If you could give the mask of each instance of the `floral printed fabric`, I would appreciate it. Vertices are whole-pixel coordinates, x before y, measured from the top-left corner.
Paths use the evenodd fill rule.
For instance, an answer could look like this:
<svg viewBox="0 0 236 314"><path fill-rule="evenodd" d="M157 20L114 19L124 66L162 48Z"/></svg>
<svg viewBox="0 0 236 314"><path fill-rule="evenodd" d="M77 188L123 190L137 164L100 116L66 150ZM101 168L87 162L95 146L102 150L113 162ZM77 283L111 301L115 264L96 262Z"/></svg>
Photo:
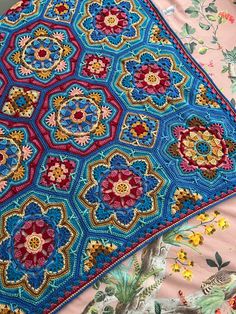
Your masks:
<svg viewBox="0 0 236 314"><path fill-rule="evenodd" d="M218 249L204 259L210 270L217 270L202 278L201 288L196 297L191 290L178 289L176 297L163 295L162 289L173 278L189 282L194 279L196 263L192 252L204 247L210 237L230 232L231 221L219 208L207 213L201 211L234 194L235 188L235 156L236 146L234 100L231 105L215 87L210 79L188 54L149 0L121 1L117 0L77 1L46 0L42 3L36 0L22 0L1 17L0 34L1 45L0 96L0 197L1 207L0 222L0 311L23 313L55 313L90 285L94 284L93 292L87 292L93 300L80 307L81 313L139 313L186 312L218 313L235 308L235 272L228 256ZM178 32L189 52L206 55L211 51L221 51L228 63L222 68L223 74L232 73L233 48L225 51L220 43L218 30L227 23L234 24L234 15L218 8L216 1L193 0L185 9L185 14L195 20L202 31L213 32L211 44L194 36L198 29L185 21ZM105 272L132 253L132 259L103 276ZM167 18L175 16L175 6L163 8ZM195 216L189 225L178 225L183 219ZM144 243L146 247L137 255L133 254Z"/></svg>

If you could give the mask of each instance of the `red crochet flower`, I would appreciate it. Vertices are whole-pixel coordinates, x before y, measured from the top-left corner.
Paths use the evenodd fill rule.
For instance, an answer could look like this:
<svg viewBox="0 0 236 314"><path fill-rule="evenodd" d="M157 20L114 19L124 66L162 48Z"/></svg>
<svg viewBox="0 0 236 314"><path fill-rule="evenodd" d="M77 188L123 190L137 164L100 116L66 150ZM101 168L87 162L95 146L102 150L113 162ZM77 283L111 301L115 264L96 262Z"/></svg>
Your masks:
<svg viewBox="0 0 236 314"><path fill-rule="evenodd" d="M170 78L168 72L167 72L161 68L156 64L149 64L147 65L143 65L136 71L134 75L135 85L139 88L143 89L144 90L149 94L164 94L169 86L171 85Z"/></svg>
<svg viewBox="0 0 236 314"><path fill-rule="evenodd" d="M54 249L54 240L55 234L53 229L42 219L34 220L30 220L24 223L23 227L15 234L14 239L14 255L16 259L20 262L27 268L31 268L39 266L42 267L46 262L52 253Z"/></svg>
<svg viewBox="0 0 236 314"><path fill-rule="evenodd" d="M7 15L14 14L16 12L21 12L29 5L30 1L28 0L22 0L18 2L9 9L6 13Z"/></svg>
<svg viewBox="0 0 236 314"><path fill-rule="evenodd" d="M101 186L103 201L107 203L114 208L125 208L132 207L140 197L143 193L142 178L131 171L127 169L122 170L115 170L111 171L107 177L102 181Z"/></svg>
<svg viewBox="0 0 236 314"><path fill-rule="evenodd" d="M53 157L49 157L46 164L46 170L43 174L40 183L45 186L50 186L55 185L58 189L62 189L65 190L69 188L71 180L71 174L72 174L74 170L76 165L74 161L70 160L63 160L63 161L59 158Z"/></svg>
<svg viewBox="0 0 236 314"><path fill-rule="evenodd" d="M127 14L123 11L116 7L113 7L109 8L103 8L96 16L96 28L106 35L116 34L120 34L123 30L125 28L128 26L128 18Z"/></svg>
<svg viewBox="0 0 236 314"><path fill-rule="evenodd" d="M85 58L85 64L82 71L82 74L89 77L93 76L97 78L106 78L108 70L108 68L110 64L110 58L101 56L101 57L91 54L87 54Z"/></svg>

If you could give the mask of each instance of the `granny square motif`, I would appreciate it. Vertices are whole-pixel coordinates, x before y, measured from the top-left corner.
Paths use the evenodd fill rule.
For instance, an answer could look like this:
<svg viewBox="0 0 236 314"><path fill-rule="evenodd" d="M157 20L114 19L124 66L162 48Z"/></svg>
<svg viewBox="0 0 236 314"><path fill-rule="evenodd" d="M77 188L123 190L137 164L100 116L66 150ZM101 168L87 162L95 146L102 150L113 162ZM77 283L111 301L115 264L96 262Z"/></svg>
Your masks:
<svg viewBox="0 0 236 314"><path fill-rule="evenodd" d="M235 169L236 133L235 125L236 113L208 76L191 57L150 0L42 0L23 0L1 17L0 24L1 43L0 50L0 278L0 304L10 306L13 312L29 314L54 313L117 264L159 235L203 210L235 194L236 173Z"/></svg>

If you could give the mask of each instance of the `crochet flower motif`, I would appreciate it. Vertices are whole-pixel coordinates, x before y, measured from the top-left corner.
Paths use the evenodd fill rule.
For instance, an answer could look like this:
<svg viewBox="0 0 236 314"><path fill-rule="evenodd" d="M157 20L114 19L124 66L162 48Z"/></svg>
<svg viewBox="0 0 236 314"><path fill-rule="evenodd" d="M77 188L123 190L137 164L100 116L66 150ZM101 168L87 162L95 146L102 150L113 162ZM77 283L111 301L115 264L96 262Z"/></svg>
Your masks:
<svg viewBox="0 0 236 314"><path fill-rule="evenodd" d="M119 48L123 45L128 41L134 40L139 38L140 34L139 33L140 25L144 19L142 15L135 10L135 6L132 0L128 1L104 0L100 0L98 1L92 1L86 5L86 14L84 18L80 21L79 25L88 35L88 39L90 44L96 44L105 43L109 46L113 48Z"/></svg>
<svg viewBox="0 0 236 314"><path fill-rule="evenodd" d="M220 108L220 102L217 98L216 94L208 87L203 84L200 84L198 88L198 91L196 95L195 102L198 105L213 108Z"/></svg>
<svg viewBox="0 0 236 314"><path fill-rule="evenodd" d="M12 304L4 304L0 303L0 313L3 314L24 314L26 313L15 305L13 307Z"/></svg>
<svg viewBox="0 0 236 314"><path fill-rule="evenodd" d="M101 78L103 79L107 77L109 69L107 68L110 66L111 60L109 57L102 56L98 56L94 54L87 54L85 57L84 61L84 65L82 69L82 73L85 77L86 76L94 78Z"/></svg>
<svg viewBox="0 0 236 314"><path fill-rule="evenodd" d="M66 220L65 207L61 204L46 205L38 199L34 197L30 197L20 208L14 210L3 216L2 223L2 232L3 236L0 240L0 269L2 269L2 274L3 284L10 289L20 285L25 287L27 291L34 295L39 295L49 283L50 279L57 278L68 272L69 267L68 262L68 250L74 240L75 232Z"/></svg>
<svg viewBox="0 0 236 314"><path fill-rule="evenodd" d="M112 153L103 161L98 161L90 166L89 177L89 182L81 194L81 197L86 206L90 209L92 223L97 226L108 225L113 225L125 231L129 231L133 227L140 217L152 215L158 211L157 194L163 185L164 181L158 174L154 172L148 159L144 157L140 158L130 158L124 153L117 150Z"/></svg>
<svg viewBox="0 0 236 314"><path fill-rule="evenodd" d="M151 30L151 33L149 38L149 42L151 43L158 44L167 45L171 44L170 40L168 38L168 34L162 29L157 25L154 25Z"/></svg>
<svg viewBox="0 0 236 314"><path fill-rule="evenodd" d="M117 249L116 245L112 243L103 243L106 241L90 240L86 248L86 252L87 258L84 263L84 270L85 272L89 272L93 267L99 267L99 263L102 268L103 263L106 262L107 256L108 258L110 254Z"/></svg>
<svg viewBox="0 0 236 314"><path fill-rule="evenodd" d="M175 213L184 209L193 209L195 205L200 205L200 202L202 199L203 198L201 194L195 192L188 189L182 188L177 188L174 193L173 198L174 202L171 206L171 208L172 214L176 214Z"/></svg>
<svg viewBox="0 0 236 314"><path fill-rule="evenodd" d="M112 135L111 132L111 124L118 110L112 105L112 100L109 104L103 90L92 89L89 91L77 84L71 86L65 93L53 95L51 99L50 111L46 114L45 121L46 126L50 131L52 140L58 144L63 143L69 143L81 151L85 151L93 146L97 141L107 138Z"/></svg>
<svg viewBox="0 0 236 314"><path fill-rule="evenodd" d="M120 136L120 140L123 142L129 143L136 146L141 146L151 148L155 143L157 136L159 124L158 120L152 118L144 115L140 115L136 114L128 113L125 118L124 122L122 126L122 131Z"/></svg>
<svg viewBox="0 0 236 314"><path fill-rule="evenodd" d="M14 5L6 12L4 17L3 20L6 24L14 25L18 25L21 20L22 19L31 16L35 15L38 12L40 0L22 0L20 1L19 1Z"/></svg>
<svg viewBox="0 0 236 314"><path fill-rule="evenodd" d="M123 72L118 81L118 86L128 94L130 100L132 101L133 105L148 104L161 111L165 110L173 103L183 101L183 87L188 77L178 69L172 56L168 55L159 57L147 50L142 50L137 56L123 60Z"/></svg>
<svg viewBox="0 0 236 314"><path fill-rule="evenodd" d="M72 19L73 15L74 15L76 6L77 4L77 0L62 0L64 1L56 0L50 0L49 5L48 3L48 8L45 14L45 17L51 19L55 21L56 20L69 23Z"/></svg>
<svg viewBox="0 0 236 314"><path fill-rule="evenodd" d="M43 171L41 178L40 184L47 187L55 187L58 189L65 190L69 190L72 179L72 174L73 174L76 167L76 163L72 160L60 158L52 156L50 156L47 160L45 164L45 171Z"/></svg>
<svg viewBox="0 0 236 314"><path fill-rule="evenodd" d="M75 49L67 32L63 29L51 29L44 24L40 24L36 27L34 27L32 31L18 36L15 43L16 47L9 57L10 62L13 64L17 75L21 78L28 77L33 77L44 82L48 82L56 75L60 75L69 72L71 67L70 62L71 57L74 55Z"/></svg>
<svg viewBox="0 0 236 314"><path fill-rule="evenodd" d="M0 182L0 198L4 195L11 186L19 184L27 180L28 176L28 169L30 162L32 158L35 154L35 149L33 145L28 142L28 137L26 133L25 129L13 129L9 130L2 125L0 125Z"/></svg>
<svg viewBox="0 0 236 314"><path fill-rule="evenodd" d="M219 123L215 123L207 125L207 123L197 117L194 117L187 121L187 127L179 126L174 127L173 134L177 140L168 147L168 151L172 156L181 160L180 166L183 171L188 173L190 172L199 171L207 179L213 179L217 176L217 172L221 170L229 170L233 169L234 165L233 161L230 157L231 154L236 151L236 142L224 138L224 127Z"/></svg>
<svg viewBox="0 0 236 314"><path fill-rule="evenodd" d="M21 87L13 86L10 90L5 100L5 102L3 106L2 111L6 114L17 117L27 117L27 118L31 117L33 113L38 102L40 96L40 92L25 87Z"/></svg>

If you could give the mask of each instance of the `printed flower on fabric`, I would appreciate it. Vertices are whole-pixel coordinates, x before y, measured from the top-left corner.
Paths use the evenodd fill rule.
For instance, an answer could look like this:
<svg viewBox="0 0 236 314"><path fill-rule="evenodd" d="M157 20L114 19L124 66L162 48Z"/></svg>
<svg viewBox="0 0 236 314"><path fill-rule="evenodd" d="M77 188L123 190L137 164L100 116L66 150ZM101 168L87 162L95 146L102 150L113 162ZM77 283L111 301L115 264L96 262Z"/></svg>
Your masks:
<svg viewBox="0 0 236 314"><path fill-rule="evenodd" d="M29 175L29 171L30 163L36 152L34 147L28 140L28 135L25 129L21 128L8 129L4 126L0 124L0 198L8 191L10 187L14 186L19 185L27 180Z"/></svg>
<svg viewBox="0 0 236 314"><path fill-rule="evenodd" d="M1 21L2 22L8 24L12 26L14 25L18 25L22 19L28 18L37 14L39 9L40 0L20 0L7 11Z"/></svg>
<svg viewBox="0 0 236 314"><path fill-rule="evenodd" d="M68 272L69 264L68 260L69 248L73 242L75 237L75 232L71 225L67 222L65 208L63 204L58 204L46 205L36 198L30 197L21 207L11 211L2 217L2 232L3 236L0 241L0 269L2 269L2 274L3 284L9 288L14 288L20 286L24 287L28 292L34 295L39 295L48 285L51 279L58 278Z"/></svg>
<svg viewBox="0 0 236 314"><path fill-rule="evenodd" d="M109 57L105 56L99 56L95 54L86 54L84 60L84 65L82 69L82 75L89 77L99 79L97 78L104 79L107 77L109 71L109 67L111 63L111 59Z"/></svg>
<svg viewBox="0 0 236 314"><path fill-rule="evenodd" d="M31 117L37 105L40 96L40 92L39 92L35 90L31 90L30 88L13 86L10 90L6 98L5 99L2 110L5 114L16 117L24 117L28 118Z"/></svg>
<svg viewBox="0 0 236 314"><path fill-rule="evenodd" d="M53 95L50 100L50 109L44 118L45 125L50 131L51 140L56 144L70 144L81 152L88 153L98 147L101 140L105 144L104 140L109 141L109 139L115 135L115 126L111 123L115 124L115 120L119 119L119 115L117 105L109 97L109 103L103 90L94 89L88 90L84 88L80 85L74 84L64 93L61 93Z"/></svg>
<svg viewBox="0 0 236 314"><path fill-rule="evenodd" d="M106 243L106 241L90 240L86 248L86 253L87 257L84 263L84 272L88 272L94 267L102 268L104 264L107 260L113 251L114 252L117 248L116 244L110 243Z"/></svg>
<svg viewBox="0 0 236 314"><path fill-rule="evenodd" d="M140 12L138 12L132 0L128 1L102 0L98 1L92 1L86 5L86 14L84 18L80 21L79 26L84 30L88 37L89 44L97 44L106 43L109 47L114 48L119 48L129 41L139 39L140 35L140 26L144 19Z"/></svg>
<svg viewBox="0 0 236 314"><path fill-rule="evenodd" d="M118 86L128 94L129 99L134 105L149 104L158 110L162 111L167 109L171 104L183 101L184 98L183 91L187 76L178 69L174 60L173 56L169 55L161 56L156 55L149 51L145 50L134 57L129 58L123 61L123 73L118 81Z"/></svg>
<svg viewBox="0 0 236 314"><path fill-rule="evenodd" d="M229 156L236 151L236 142L226 138L224 128L222 124L218 123L207 124L207 123L197 117L193 117L188 121L186 126L179 125L173 128L173 134L176 139L176 141L169 146L168 151L173 157L180 159L180 168L186 173L198 171L207 179L214 179L219 171L231 171L234 167L233 159Z"/></svg>
<svg viewBox="0 0 236 314"><path fill-rule="evenodd" d="M124 153L117 150L112 153L104 160L97 161L89 166L89 174L88 183L80 196L86 207L90 209L91 219L94 225L98 226L113 225L125 231L129 231L133 227L140 217L153 215L158 212L157 195L165 181L158 174L153 171L150 162L147 157L134 158L130 158Z"/></svg>
<svg viewBox="0 0 236 314"><path fill-rule="evenodd" d="M125 118L124 122L122 126L122 131L120 137L120 141L128 143L137 146L141 146L151 148L155 143L157 136L159 123L158 120L152 118L144 115L140 115L136 114L128 113Z"/></svg>
<svg viewBox="0 0 236 314"><path fill-rule="evenodd" d="M44 83L48 82L57 75L59 76L71 71L71 59L75 52L75 48L67 31L62 28L50 28L43 24L37 24L37 27L34 27L31 32L20 34L22 35L17 36L15 43L15 47L13 51L7 58L14 67L17 77L23 78L34 77L37 81L41 81Z"/></svg>
<svg viewBox="0 0 236 314"><path fill-rule="evenodd" d="M73 175L75 171L76 165L75 161L74 161L70 159L66 159L58 157L51 156L49 157L48 157L44 165L43 166L44 171L42 173L41 177L40 184L46 187L54 187L61 190L69 190L71 183L72 179L72 175Z"/></svg>
<svg viewBox="0 0 236 314"><path fill-rule="evenodd" d="M45 14L45 17L53 20L65 22L71 22L72 19L77 5L78 0L50 0L49 5L48 3L48 8Z"/></svg>

